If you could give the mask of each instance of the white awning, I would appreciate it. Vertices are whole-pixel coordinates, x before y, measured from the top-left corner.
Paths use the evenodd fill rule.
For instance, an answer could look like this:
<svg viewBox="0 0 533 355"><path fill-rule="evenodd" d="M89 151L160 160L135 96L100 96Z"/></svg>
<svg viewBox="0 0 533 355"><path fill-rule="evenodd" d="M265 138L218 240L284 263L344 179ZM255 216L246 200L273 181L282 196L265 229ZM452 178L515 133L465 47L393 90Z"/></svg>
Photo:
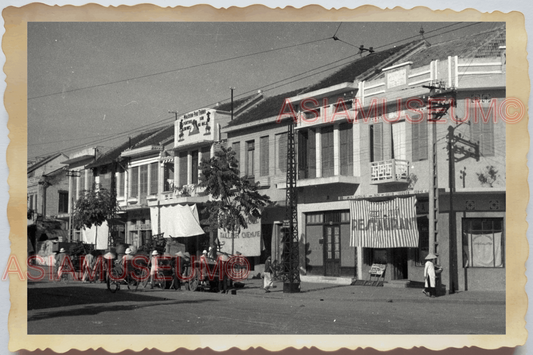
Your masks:
<svg viewBox="0 0 533 355"><path fill-rule="evenodd" d="M199 224L198 215L196 205L189 206L187 205L175 205L171 206L151 207L150 209L152 232L154 234L164 233L164 238L191 237L205 234ZM160 228L158 228L159 223L161 223Z"/></svg>

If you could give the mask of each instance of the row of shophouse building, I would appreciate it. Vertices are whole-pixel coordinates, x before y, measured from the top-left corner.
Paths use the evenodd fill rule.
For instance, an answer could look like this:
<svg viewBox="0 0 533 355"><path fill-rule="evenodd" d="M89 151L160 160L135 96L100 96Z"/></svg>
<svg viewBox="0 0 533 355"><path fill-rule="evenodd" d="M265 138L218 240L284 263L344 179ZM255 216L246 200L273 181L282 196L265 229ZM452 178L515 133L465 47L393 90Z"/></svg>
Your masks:
<svg viewBox="0 0 533 355"><path fill-rule="evenodd" d="M505 168L505 122L498 107L506 97L505 27L435 44L420 40L361 57L313 85L275 96L260 93L213 107L205 107L179 116L166 127L146 131L125 140L122 145L109 149L94 147L72 154L57 154L28 165L28 210L63 222L61 237L83 241L88 231L69 231L70 218L76 199L94 183L115 190L121 211L100 233L127 244L141 246L155 234L178 239L192 254L208 247L209 235L187 236L189 224L202 223L202 207L209 198L198 185L200 160L211 158L219 145L229 146L238 154L241 175L257 181L261 193L269 196L274 203L263 211L261 219L234 237L235 249L248 258L255 270L260 270L267 255L279 261L282 253L281 230L285 218L288 138L287 126L298 117L294 130L297 161L298 233L301 277L319 281L367 279L371 264L386 264L385 280L388 285L404 285L409 281L423 281L424 260L430 249L430 182L433 178L438 187L436 235L433 248L443 269L442 284L447 291L480 290L505 290L505 213L506 209ZM428 124L428 100L438 86L456 99L438 124ZM432 126L436 126L436 168L430 166ZM452 140L455 173L449 175L448 144ZM218 231L223 250L231 244L226 233ZM98 242L97 238L93 241L105 250L107 240Z"/></svg>

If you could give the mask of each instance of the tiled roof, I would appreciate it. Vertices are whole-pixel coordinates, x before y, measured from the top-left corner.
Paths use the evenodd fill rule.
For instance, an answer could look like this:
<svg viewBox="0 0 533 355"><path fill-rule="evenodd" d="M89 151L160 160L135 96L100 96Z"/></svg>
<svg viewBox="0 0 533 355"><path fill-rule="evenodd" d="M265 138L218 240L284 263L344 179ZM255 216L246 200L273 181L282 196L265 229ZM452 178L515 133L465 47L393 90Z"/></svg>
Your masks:
<svg viewBox="0 0 533 355"><path fill-rule="evenodd" d="M369 71L370 70L375 68L374 74L381 73L379 64L391 57L398 59L396 55L405 52L402 50L411 48L421 42L417 41L418 42L412 42L379 52L374 53L358 59L344 67L315 84L301 91L300 94L317 90L329 87L346 82L352 82L360 75Z"/></svg>
<svg viewBox="0 0 533 355"><path fill-rule="evenodd" d="M237 110L238 107L244 104L248 101L256 97L257 95L258 94L254 94L238 99L234 99L233 103L234 111L238 111ZM231 111L231 101L223 103L222 103L215 107L213 107L217 110L229 112Z"/></svg>
<svg viewBox="0 0 533 355"><path fill-rule="evenodd" d="M399 46L359 58L315 84L289 92L266 98L227 125L231 126L246 123L278 115L285 99L300 94L317 90L346 82L352 82L362 75L366 78L378 73L380 68L379 64L388 59L397 59L407 54L411 49L420 44L420 40ZM371 70L375 67L377 71Z"/></svg>
<svg viewBox="0 0 533 355"><path fill-rule="evenodd" d="M140 141L131 147L132 149L147 146L154 145L158 145L162 142L166 140L170 137L174 135L174 122L172 124L156 131L156 132Z"/></svg>
<svg viewBox="0 0 533 355"><path fill-rule="evenodd" d="M463 36L449 41L433 44L418 52L411 55L408 60L413 62L412 68L416 68L428 65L434 60L446 60L448 56L458 56L462 58L477 57L498 57L502 51L498 47L505 45L505 35L506 33L504 25L493 29L466 36Z"/></svg>
<svg viewBox="0 0 533 355"><path fill-rule="evenodd" d="M92 163L86 166L87 169L93 168L109 164L115 161L119 158L121 153L127 149L134 146L139 142L149 137L155 133L160 130L151 129L145 132L141 133L136 136L126 140L125 142L118 146L109 150Z"/></svg>
<svg viewBox="0 0 533 355"><path fill-rule="evenodd" d="M27 173L29 173L35 170L41 166L45 164L62 155L62 153L58 153L45 157L41 158L40 157L38 161L32 163L27 166Z"/></svg>
<svg viewBox="0 0 533 355"><path fill-rule="evenodd" d="M298 89L293 91L285 93L270 97L265 98L259 103L229 123L228 126L231 126L245 123L277 115L279 112L285 99L286 98L294 96L303 90L302 89Z"/></svg>

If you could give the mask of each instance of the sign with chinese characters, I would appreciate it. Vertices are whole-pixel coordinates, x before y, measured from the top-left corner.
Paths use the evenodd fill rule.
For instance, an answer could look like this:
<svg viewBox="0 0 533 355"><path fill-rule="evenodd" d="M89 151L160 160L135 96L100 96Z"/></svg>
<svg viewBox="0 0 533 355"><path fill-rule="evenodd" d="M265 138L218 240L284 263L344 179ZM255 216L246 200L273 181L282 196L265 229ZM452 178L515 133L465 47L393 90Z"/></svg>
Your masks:
<svg viewBox="0 0 533 355"><path fill-rule="evenodd" d="M186 114L180 117L176 122L178 136L176 141L177 145L182 145L200 142L214 139L214 122L215 110L205 109L200 109Z"/></svg>
<svg viewBox="0 0 533 355"><path fill-rule="evenodd" d="M261 256L261 219L257 219L254 221L248 221L248 228L233 233L234 253L238 252L245 256ZM223 244L221 247L221 251L227 253L232 253L232 233L221 229L218 229L218 235L219 241Z"/></svg>

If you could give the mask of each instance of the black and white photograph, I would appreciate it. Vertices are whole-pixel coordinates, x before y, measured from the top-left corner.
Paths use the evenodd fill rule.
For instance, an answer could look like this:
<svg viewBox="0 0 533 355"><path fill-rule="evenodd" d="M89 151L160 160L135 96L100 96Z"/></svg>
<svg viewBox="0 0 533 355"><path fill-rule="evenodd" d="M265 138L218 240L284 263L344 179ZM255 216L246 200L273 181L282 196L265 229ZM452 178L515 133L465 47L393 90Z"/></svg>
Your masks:
<svg viewBox="0 0 533 355"><path fill-rule="evenodd" d="M526 118L525 104L507 94L507 23L503 21L441 21L305 21L301 22L159 21L28 21L27 28L27 244L26 317L27 335L201 335L205 336L262 335L312 336L317 335L367 336L372 335L410 336L412 343L431 347L431 338L417 338L412 335L446 336L473 335L506 336L509 312L508 265L515 262L509 252L509 199L507 195L509 127Z"/></svg>

